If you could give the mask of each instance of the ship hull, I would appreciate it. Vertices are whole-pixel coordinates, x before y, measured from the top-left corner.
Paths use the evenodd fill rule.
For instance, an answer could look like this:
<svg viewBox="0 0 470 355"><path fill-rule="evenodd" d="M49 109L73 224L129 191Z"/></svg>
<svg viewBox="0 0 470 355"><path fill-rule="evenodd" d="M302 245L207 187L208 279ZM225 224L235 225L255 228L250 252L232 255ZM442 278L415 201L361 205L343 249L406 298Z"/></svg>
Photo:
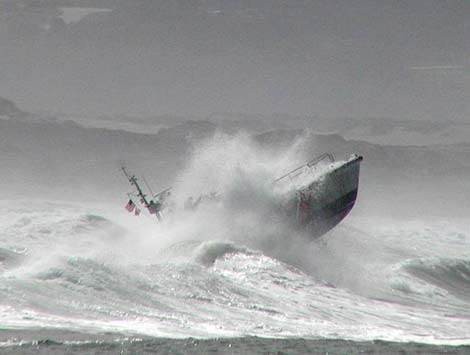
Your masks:
<svg viewBox="0 0 470 355"><path fill-rule="evenodd" d="M330 230L343 220L349 213L355 204L358 195L360 164L362 157L357 156L329 172L322 179L313 182L306 188L300 191L306 197L308 206L304 211L300 210L301 206L299 206L298 216L298 220L301 225L306 228L311 236L315 238L321 236Z"/></svg>
<svg viewBox="0 0 470 355"><path fill-rule="evenodd" d="M317 238L323 235L340 223L350 212L355 204L358 194L360 166L362 159L360 156L355 156L339 165L337 162L328 169L323 175L312 177L312 181L299 189L295 190L294 195L290 198L285 210L289 217L296 227L307 231L308 235L313 238Z"/></svg>

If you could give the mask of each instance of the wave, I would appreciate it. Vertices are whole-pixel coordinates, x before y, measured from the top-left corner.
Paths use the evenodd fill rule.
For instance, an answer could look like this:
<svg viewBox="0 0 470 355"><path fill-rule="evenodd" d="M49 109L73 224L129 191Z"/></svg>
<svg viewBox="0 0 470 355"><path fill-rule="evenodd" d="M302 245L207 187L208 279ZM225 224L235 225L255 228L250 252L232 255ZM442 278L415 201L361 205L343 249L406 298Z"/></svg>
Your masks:
<svg viewBox="0 0 470 355"><path fill-rule="evenodd" d="M213 265L218 260L230 254L232 255L240 253L248 255L253 255L257 253L244 246L238 245L234 242L230 241L208 240L209 241L193 240L188 240L175 243L161 250L158 254L157 260L160 262L193 262L208 267Z"/></svg>
<svg viewBox="0 0 470 355"><path fill-rule="evenodd" d="M8 249L0 248L0 271L3 269L9 269L17 266L21 264L21 262L25 259L26 255L23 253L19 253Z"/></svg>
<svg viewBox="0 0 470 355"><path fill-rule="evenodd" d="M403 267L404 270L410 274L426 282L443 289L455 296L465 301L470 301L470 260L464 259L434 258L420 258L407 261Z"/></svg>
<svg viewBox="0 0 470 355"><path fill-rule="evenodd" d="M246 248L237 246L233 243L214 241L210 241L208 242L204 242L199 245L195 251L194 260L204 265L209 266L213 264L218 259L228 254L240 253L249 254L253 254Z"/></svg>
<svg viewBox="0 0 470 355"><path fill-rule="evenodd" d="M189 241L174 244L166 249L169 262L160 260L155 264L138 263L121 265L117 257L105 263L94 257L63 257L55 260L51 266L28 277L1 279L4 287L0 287L0 298L12 308L3 312L0 303L0 319L4 325L13 325L26 328L39 327L57 327L87 331L112 331L124 334L139 334L170 337L206 337L247 335L276 337L297 336L315 336L363 339L377 338L434 341L420 336L412 337L413 332L426 335L426 330L440 334L444 340L464 336L462 329L468 322L458 319L448 320L445 316L432 314L428 316L398 304L393 306L364 298L341 289L331 288L317 282L309 275L289 264L234 242L214 241ZM443 328L435 321L437 316L450 322ZM357 319L361 320L363 332L357 335ZM410 311L420 315L416 319L408 317Z"/></svg>
<svg viewBox="0 0 470 355"><path fill-rule="evenodd" d="M470 269L469 260L446 253L447 259L422 258L422 249L403 243L403 236L367 233L343 224L329 234L326 243L318 244L265 215L268 200L275 196L266 186L290 157L259 156L244 140L231 142L221 138L221 142L200 149L202 163L195 161L181 176L182 183L174 189L189 194L211 192L202 190L202 186L220 187L227 197L226 203L203 206L192 214L181 214L176 221L155 225L151 219L130 217L125 211L97 212L90 206L39 205L15 210L4 209L12 218L2 218L0 240L0 261L6 265L22 264L20 269L0 273L0 324L13 326L74 328L87 331L115 331L119 333L177 337L207 337L245 335L276 337L302 336L435 341L468 341L469 318L461 317L469 303L455 301L451 293L468 300ZM425 232L408 239L429 246L430 253L437 249L435 240ZM453 244L455 238L440 239L453 250L467 241L458 239L460 244ZM431 292L443 290L441 298L430 298L425 294L428 284ZM389 273L403 283L394 288L387 277ZM27 260L9 250L28 249ZM399 302L390 302L394 290ZM408 297L417 302L411 303L400 302ZM239 146L246 146L240 155Z"/></svg>

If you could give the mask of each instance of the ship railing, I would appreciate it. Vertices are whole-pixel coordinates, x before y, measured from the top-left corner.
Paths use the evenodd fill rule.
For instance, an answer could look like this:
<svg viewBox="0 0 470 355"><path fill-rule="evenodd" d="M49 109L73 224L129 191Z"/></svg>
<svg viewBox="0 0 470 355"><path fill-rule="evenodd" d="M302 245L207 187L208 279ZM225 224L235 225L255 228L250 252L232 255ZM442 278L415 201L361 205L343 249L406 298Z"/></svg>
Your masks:
<svg viewBox="0 0 470 355"><path fill-rule="evenodd" d="M328 159L330 163L335 161L335 156L331 153L325 153L311 160L305 164L294 169L273 181L276 183L284 179L289 178L291 182L294 178L303 173L307 170L310 171L314 169L320 163Z"/></svg>

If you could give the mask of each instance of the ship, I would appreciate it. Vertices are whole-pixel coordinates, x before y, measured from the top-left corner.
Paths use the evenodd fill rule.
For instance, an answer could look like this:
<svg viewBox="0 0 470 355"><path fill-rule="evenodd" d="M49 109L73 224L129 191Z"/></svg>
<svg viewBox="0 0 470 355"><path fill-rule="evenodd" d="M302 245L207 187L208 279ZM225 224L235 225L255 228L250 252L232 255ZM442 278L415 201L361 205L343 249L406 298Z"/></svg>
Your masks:
<svg viewBox="0 0 470 355"><path fill-rule="evenodd" d="M364 157L354 154L348 160L337 161L332 153L326 153L292 170L275 180L275 188L281 191L281 211L291 224L298 228L306 230L310 237L317 238L323 235L340 223L349 213L355 204L358 195L360 164Z"/></svg>
<svg viewBox="0 0 470 355"><path fill-rule="evenodd" d="M305 231L313 239L321 237L337 225L349 214L356 202L358 195L360 164L364 157L354 154L345 160L336 160L333 154L325 153L317 157L277 178L271 182L276 200L278 215L295 228ZM171 187L154 194L144 177L142 180L145 184L149 193L145 192L138 178L122 166L121 170L135 191L128 193L129 200L125 207L130 212L140 215L139 204L147 210L161 222L170 205L168 201L171 197ZM194 198L191 196L187 198L184 208L186 210L195 210L200 203L219 201L224 197L215 192Z"/></svg>

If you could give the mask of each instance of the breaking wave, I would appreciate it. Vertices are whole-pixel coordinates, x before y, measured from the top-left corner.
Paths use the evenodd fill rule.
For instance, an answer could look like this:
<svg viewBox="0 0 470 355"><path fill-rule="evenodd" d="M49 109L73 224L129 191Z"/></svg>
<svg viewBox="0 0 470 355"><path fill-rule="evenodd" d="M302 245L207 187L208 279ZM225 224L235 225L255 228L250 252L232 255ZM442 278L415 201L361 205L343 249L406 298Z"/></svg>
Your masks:
<svg viewBox="0 0 470 355"><path fill-rule="evenodd" d="M11 250L0 248L0 272L2 269L6 269L14 267L20 265L24 258L24 254L16 252Z"/></svg>
<svg viewBox="0 0 470 355"><path fill-rule="evenodd" d="M403 268L412 275L419 278L424 281L443 289L455 296L464 300L470 302L470 260L466 259L455 259L433 258L431 259L422 259L412 260L406 263Z"/></svg>
<svg viewBox="0 0 470 355"><path fill-rule="evenodd" d="M27 329L38 327L88 332L113 332L175 338L239 336L336 338L362 340L376 339L456 344L469 343L469 254L470 238L464 228L457 234L447 228L439 229L429 222L415 228L389 220L389 230L377 229L378 222L373 219L361 224L351 217L322 240L314 242L270 215L270 202L274 196L270 183L274 178L297 164L293 156L303 155L301 141L283 154L264 151L246 137L221 136L195 149L195 156L178 178L174 191L178 199L175 216L158 225L148 216L135 217L113 206L40 201L4 201L0 203L0 323L4 327ZM213 188L224 194L223 201L203 205L192 214L181 209L185 197L196 193L210 193Z"/></svg>

